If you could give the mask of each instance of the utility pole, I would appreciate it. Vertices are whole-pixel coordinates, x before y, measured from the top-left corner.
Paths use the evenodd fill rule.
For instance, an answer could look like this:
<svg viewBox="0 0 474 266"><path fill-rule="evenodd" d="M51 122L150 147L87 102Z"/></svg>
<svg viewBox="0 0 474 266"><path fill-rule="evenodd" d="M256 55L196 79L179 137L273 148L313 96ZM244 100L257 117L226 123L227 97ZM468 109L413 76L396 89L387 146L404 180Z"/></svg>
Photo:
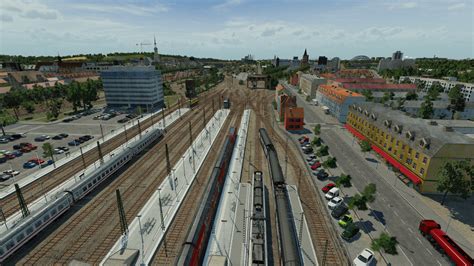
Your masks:
<svg viewBox="0 0 474 266"><path fill-rule="evenodd" d="M214 102L214 98L212 98L212 106L213 114L215 111Z"/></svg>
<svg viewBox="0 0 474 266"><path fill-rule="evenodd" d="M84 172L86 168L86 164L82 149L82 147L80 147L80 151L83 164L84 170Z"/></svg>
<svg viewBox="0 0 474 266"><path fill-rule="evenodd" d="M164 217L162 208L161 193L161 188L158 188L159 198L159 206L160 212L161 224L161 228L163 232L165 232ZM163 237L164 244L165 250L165 254L167 258L167 248L166 237L166 233Z"/></svg>
<svg viewBox="0 0 474 266"><path fill-rule="evenodd" d="M166 133L166 124L164 110L163 108L161 112L162 114L163 125L163 129Z"/></svg>
<svg viewBox="0 0 474 266"><path fill-rule="evenodd" d="M128 137L126 127L126 125L124 125L124 130L126 141L127 144L128 142Z"/></svg>
<svg viewBox="0 0 474 266"><path fill-rule="evenodd" d="M178 98L178 112L180 119L181 120L182 120L181 113L181 98Z"/></svg>
<svg viewBox="0 0 474 266"><path fill-rule="evenodd" d="M189 121L189 125L190 141L190 145L192 154L193 168L193 173L195 173L195 159L194 152L193 141L192 132L191 121Z"/></svg>
<svg viewBox="0 0 474 266"><path fill-rule="evenodd" d="M174 190L173 179L172 181L171 174L171 166L169 156L169 152L168 147L166 142L165 146L166 160L167 164L167 168L168 178L170 185L171 189Z"/></svg>
<svg viewBox="0 0 474 266"><path fill-rule="evenodd" d="M139 119L137 119L137 123L139 132L140 139L142 137L142 133Z"/></svg>
<svg viewBox="0 0 474 266"><path fill-rule="evenodd" d="M101 149L101 147L99 141L97 141L97 145L99 154L100 162L102 164L104 163L103 156ZM82 154L82 150L81 148L81 152Z"/></svg>
<svg viewBox="0 0 474 266"><path fill-rule="evenodd" d="M8 227L6 219L3 211L1 207L0 208L0 213L4 222L4 224L7 230L8 230Z"/></svg>
<svg viewBox="0 0 474 266"><path fill-rule="evenodd" d="M30 214L30 212L25 201L22 193L20 188L18 184L15 184L15 189L19 203L22 214L22 217L25 218Z"/></svg>
<svg viewBox="0 0 474 266"><path fill-rule="evenodd" d="M116 193L118 209L119 213L120 223L121 227L122 235L128 235L128 224L126 220L126 217L119 189L116 189Z"/></svg>
<svg viewBox="0 0 474 266"><path fill-rule="evenodd" d="M103 141L104 139L105 141L104 136L103 128L102 124L100 124L100 128Z"/></svg>

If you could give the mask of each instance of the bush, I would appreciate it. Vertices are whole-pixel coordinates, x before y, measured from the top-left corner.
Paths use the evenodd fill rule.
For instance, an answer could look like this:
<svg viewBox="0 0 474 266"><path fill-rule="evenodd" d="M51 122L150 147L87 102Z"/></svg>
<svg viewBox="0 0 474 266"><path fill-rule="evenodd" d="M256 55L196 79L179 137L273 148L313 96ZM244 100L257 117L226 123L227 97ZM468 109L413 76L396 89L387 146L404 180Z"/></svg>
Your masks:
<svg viewBox="0 0 474 266"><path fill-rule="evenodd" d="M339 188L341 185L345 187L350 187L352 186L351 182L351 178L353 178L349 175L341 174L341 176L336 180L336 184Z"/></svg>
<svg viewBox="0 0 474 266"><path fill-rule="evenodd" d="M317 152L317 156L321 157L323 156L327 156L329 154L328 149L329 151L329 147L325 145L321 147Z"/></svg>
<svg viewBox="0 0 474 266"><path fill-rule="evenodd" d="M312 146L315 146L320 147L322 145L321 138L317 137L313 138L313 139L311 143Z"/></svg>
<svg viewBox="0 0 474 266"><path fill-rule="evenodd" d="M337 167L336 161L337 161L335 157L330 157L325 161L323 162L323 166L331 168L333 168Z"/></svg>
<svg viewBox="0 0 474 266"><path fill-rule="evenodd" d="M351 198L348 204L348 205L350 209L354 209L356 207L360 210L367 210L366 200L362 195L357 193Z"/></svg>
<svg viewBox="0 0 474 266"><path fill-rule="evenodd" d="M379 238L374 239L371 244L371 248L376 251L383 249L386 253L394 255L398 254L397 251L396 247L398 243L397 239L384 232L384 233L381 234Z"/></svg>
<svg viewBox="0 0 474 266"><path fill-rule="evenodd" d="M364 140L360 142L360 145L362 152L367 152L371 151L371 147L370 143L366 140Z"/></svg>
<svg viewBox="0 0 474 266"><path fill-rule="evenodd" d="M239 80L239 85L244 85L244 81L243 80Z"/></svg>
<svg viewBox="0 0 474 266"><path fill-rule="evenodd" d="M320 134L321 126L320 124L316 124L313 130L313 131L315 135L319 135Z"/></svg>

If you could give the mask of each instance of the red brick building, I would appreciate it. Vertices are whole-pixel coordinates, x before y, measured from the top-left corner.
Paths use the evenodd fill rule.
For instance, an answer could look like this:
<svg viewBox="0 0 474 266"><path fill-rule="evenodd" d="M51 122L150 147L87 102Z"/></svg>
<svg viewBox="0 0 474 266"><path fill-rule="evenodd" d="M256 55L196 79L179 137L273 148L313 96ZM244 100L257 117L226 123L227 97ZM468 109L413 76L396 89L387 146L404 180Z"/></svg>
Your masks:
<svg viewBox="0 0 474 266"><path fill-rule="evenodd" d="M290 131L293 130L302 130L304 126L304 109L300 107L291 107L285 109L284 125L285 129Z"/></svg>

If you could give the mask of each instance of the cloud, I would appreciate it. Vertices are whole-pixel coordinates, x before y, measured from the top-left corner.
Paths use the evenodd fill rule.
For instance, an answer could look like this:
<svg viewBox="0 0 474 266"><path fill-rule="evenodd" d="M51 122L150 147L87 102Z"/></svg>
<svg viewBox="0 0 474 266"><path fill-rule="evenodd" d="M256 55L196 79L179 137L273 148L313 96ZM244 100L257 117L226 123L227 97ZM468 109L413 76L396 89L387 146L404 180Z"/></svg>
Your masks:
<svg viewBox="0 0 474 266"><path fill-rule="evenodd" d="M465 3L458 3L448 6L447 10L453 11L451 10L457 10L462 9L466 7Z"/></svg>
<svg viewBox="0 0 474 266"><path fill-rule="evenodd" d="M0 14L0 21L5 22L12 22L13 20L13 19L10 15L4 14Z"/></svg>
<svg viewBox="0 0 474 266"><path fill-rule="evenodd" d="M226 10L232 7L239 5L244 1L240 0L226 0L227 1L223 1L225 2L213 6L212 8L216 10Z"/></svg>
<svg viewBox="0 0 474 266"><path fill-rule="evenodd" d="M302 30L296 30L298 31L294 31L292 34L296 36L300 36L303 32Z"/></svg>
<svg viewBox="0 0 474 266"><path fill-rule="evenodd" d="M26 18L37 19L56 19L57 17L57 13L56 11L42 10L30 10L26 12L22 15L22 16Z"/></svg>
<svg viewBox="0 0 474 266"><path fill-rule="evenodd" d="M283 29L283 27L278 27L280 28L268 28L264 30L261 34L262 37L267 37L274 36L275 34Z"/></svg>
<svg viewBox="0 0 474 266"><path fill-rule="evenodd" d="M17 7L13 6L4 6L1 8L8 11L17 12L21 12L21 9Z"/></svg>
<svg viewBox="0 0 474 266"><path fill-rule="evenodd" d="M392 2L387 4L389 10L402 9L412 9L418 7L418 3L416 2Z"/></svg>
<svg viewBox="0 0 474 266"><path fill-rule="evenodd" d="M160 4L156 4L152 6L147 6L131 4L120 4L112 5L108 4L82 3L74 4L69 7L71 8L95 12L104 13L108 13L129 14L139 16L151 15L157 13L170 11L167 6Z"/></svg>

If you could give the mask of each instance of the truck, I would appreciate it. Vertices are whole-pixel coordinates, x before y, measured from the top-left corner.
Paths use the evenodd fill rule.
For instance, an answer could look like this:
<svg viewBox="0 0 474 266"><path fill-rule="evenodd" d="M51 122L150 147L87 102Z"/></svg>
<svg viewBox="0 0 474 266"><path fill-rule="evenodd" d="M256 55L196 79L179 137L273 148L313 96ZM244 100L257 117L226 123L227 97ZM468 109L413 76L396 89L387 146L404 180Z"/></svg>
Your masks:
<svg viewBox="0 0 474 266"><path fill-rule="evenodd" d="M452 239L442 230L440 224L433 220L421 220L419 226L419 230L424 237L443 255L447 255L454 264L458 266L470 266L474 265L474 260Z"/></svg>
<svg viewBox="0 0 474 266"><path fill-rule="evenodd" d="M329 114L330 110L329 107L325 106L322 106L322 110L323 110L325 114Z"/></svg>

